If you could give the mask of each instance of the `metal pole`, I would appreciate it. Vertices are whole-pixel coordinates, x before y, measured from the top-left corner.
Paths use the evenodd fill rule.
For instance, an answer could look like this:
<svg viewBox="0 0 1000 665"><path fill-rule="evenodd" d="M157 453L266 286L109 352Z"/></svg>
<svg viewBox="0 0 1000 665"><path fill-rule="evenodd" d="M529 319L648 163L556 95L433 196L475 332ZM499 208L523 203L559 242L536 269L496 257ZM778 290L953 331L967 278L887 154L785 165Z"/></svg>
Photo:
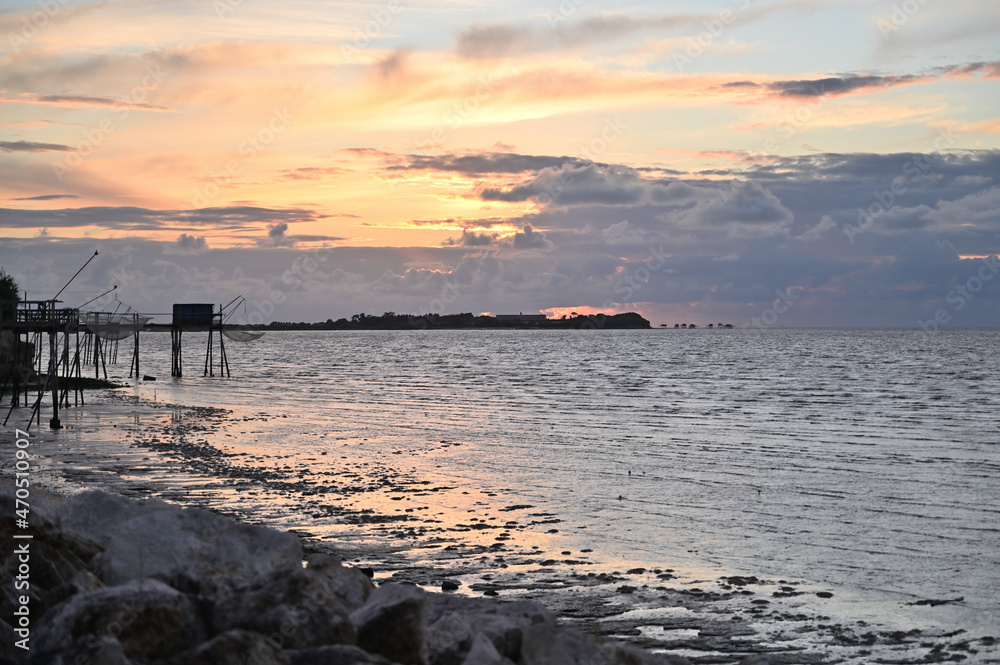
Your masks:
<svg viewBox="0 0 1000 665"><path fill-rule="evenodd" d="M90 262L98 255L98 251L95 250L94 254L87 261L62 288L52 299L53 305L59 296Z"/></svg>

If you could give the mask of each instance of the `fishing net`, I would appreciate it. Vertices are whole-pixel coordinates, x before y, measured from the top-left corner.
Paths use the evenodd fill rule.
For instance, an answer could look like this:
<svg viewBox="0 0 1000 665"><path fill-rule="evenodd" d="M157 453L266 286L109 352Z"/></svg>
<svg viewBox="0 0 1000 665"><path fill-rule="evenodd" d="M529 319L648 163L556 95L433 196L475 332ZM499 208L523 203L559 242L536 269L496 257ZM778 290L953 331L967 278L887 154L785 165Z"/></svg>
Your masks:
<svg viewBox="0 0 1000 665"><path fill-rule="evenodd" d="M90 312L82 312L81 319L86 328L100 338L107 340L119 340L127 338L143 328L152 317L147 317L132 313Z"/></svg>
<svg viewBox="0 0 1000 665"><path fill-rule="evenodd" d="M228 338L235 341L246 342L256 340L263 336L266 333L234 329L223 329L222 332Z"/></svg>

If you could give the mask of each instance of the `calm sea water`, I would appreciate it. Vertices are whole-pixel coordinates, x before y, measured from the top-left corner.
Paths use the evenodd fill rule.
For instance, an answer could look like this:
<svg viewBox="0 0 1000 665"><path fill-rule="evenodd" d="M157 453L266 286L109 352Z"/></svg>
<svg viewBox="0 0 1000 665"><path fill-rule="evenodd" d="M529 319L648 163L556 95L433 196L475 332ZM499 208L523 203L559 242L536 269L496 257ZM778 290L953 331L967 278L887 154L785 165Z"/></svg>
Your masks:
<svg viewBox="0 0 1000 665"><path fill-rule="evenodd" d="M327 464L332 471L348 457L405 472L451 478L460 487L492 488L563 518L563 537L615 560L807 580L874 604L876 614L916 612L906 604L920 598L966 598L963 604L936 609L959 625L1000 624L1000 394L1000 331L950 330L934 334L897 330L653 330L649 331L450 331L270 333L252 344L227 343L233 379L202 378L204 333L185 336L186 378L170 382L167 335L149 334L143 337L143 371L161 379L141 386L142 395L182 404L221 406L247 416L262 413L270 417L231 434L266 463L293 472L306 455L312 472ZM128 371L122 358L115 372Z"/></svg>

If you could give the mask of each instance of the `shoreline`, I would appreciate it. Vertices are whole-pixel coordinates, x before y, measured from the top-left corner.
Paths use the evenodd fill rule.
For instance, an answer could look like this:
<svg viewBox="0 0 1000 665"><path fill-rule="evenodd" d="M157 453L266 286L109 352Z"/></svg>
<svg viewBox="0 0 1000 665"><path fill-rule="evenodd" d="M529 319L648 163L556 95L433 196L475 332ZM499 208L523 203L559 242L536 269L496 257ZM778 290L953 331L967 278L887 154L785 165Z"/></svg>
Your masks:
<svg viewBox="0 0 1000 665"><path fill-rule="evenodd" d="M165 404L107 390L105 395L66 413L67 430L57 436L33 433L51 444L44 466L33 473L33 484L64 494L87 489L100 489L132 498L158 498L177 504L211 509L240 521L290 531L302 537L306 552L333 553L351 565L373 569L376 582L409 582L437 591L447 582L460 584L456 594L537 600L554 611L564 623L655 651L667 650L698 663L734 663L754 654L772 654L777 662L888 662L909 663L946 662L976 651L1000 663L1000 651L984 636L891 626L834 620L822 610L836 594L805 582L738 573L715 579L675 571L667 561L657 568L618 568L590 550L551 552L535 532L560 523L557 515L529 512L535 507L517 504L516 497L502 497L513 506L473 509L480 518L464 520L435 532L423 529L432 519L413 525L408 512L399 520L376 504L366 510L343 510L322 517L342 521L337 538L322 538L307 527L317 513L290 516L288 506L311 507L323 493L305 481L289 481L289 474L241 463L244 454L222 449L218 440L235 421L233 413L225 409ZM385 508L443 489L475 496L476 488L436 488L429 480L372 473L338 490L349 497L381 496ZM276 510L262 510L271 494L276 498ZM484 517L488 511L502 516L494 526ZM123 414L123 405L138 411ZM535 531L523 528L534 521Z"/></svg>

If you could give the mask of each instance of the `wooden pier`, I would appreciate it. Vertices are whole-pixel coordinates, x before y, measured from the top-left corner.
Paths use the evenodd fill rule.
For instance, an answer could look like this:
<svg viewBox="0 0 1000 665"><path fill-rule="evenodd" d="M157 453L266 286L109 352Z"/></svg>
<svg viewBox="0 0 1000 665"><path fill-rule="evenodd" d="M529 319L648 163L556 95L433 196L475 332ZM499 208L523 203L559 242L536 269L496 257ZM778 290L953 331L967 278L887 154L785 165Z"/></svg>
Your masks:
<svg viewBox="0 0 1000 665"><path fill-rule="evenodd" d="M129 377L140 378L140 331L169 331L171 338L171 377L183 377L184 341L185 333L208 332L203 371L204 376L216 376L216 362L219 376L231 377L224 338L240 341L250 341L262 335L226 323L232 304L243 302L242 296L217 309L211 303L174 304L172 321L168 324L149 324L151 317L136 313L127 308L125 312L83 312L75 308L61 308L57 300L35 301L0 301L0 402L11 390L12 396L4 423L9 419L14 408L32 406L28 429L37 417L41 423L40 409L45 395L51 394L53 411L49 426L55 430L61 427L59 409L70 406L70 384L74 384L72 405L83 404L82 367L93 362L95 378L107 380L107 362L116 363L120 341L132 338L132 354ZM44 350L46 336L48 351L47 367L42 382ZM38 390L33 404L29 404L29 393Z"/></svg>
<svg viewBox="0 0 1000 665"><path fill-rule="evenodd" d="M41 385L33 406L29 429L36 416L41 420L40 409L45 393L51 393L53 412L49 427L56 429L61 428L59 413L60 406L69 406L69 379L75 375L77 379L81 377L81 362L79 309L58 307L59 300L41 301L0 301L0 335L4 349L4 361L0 367L0 401L10 387L12 392L11 405L3 424L9 419L11 411L24 399L24 406L28 406L28 395L33 383ZM47 336L48 360L44 383L40 381L43 343ZM83 400L77 380L73 401L78 404ZM70 338L75 336L75 355L70 359ZM60 371L67 386L60 391Z"/></svg>

